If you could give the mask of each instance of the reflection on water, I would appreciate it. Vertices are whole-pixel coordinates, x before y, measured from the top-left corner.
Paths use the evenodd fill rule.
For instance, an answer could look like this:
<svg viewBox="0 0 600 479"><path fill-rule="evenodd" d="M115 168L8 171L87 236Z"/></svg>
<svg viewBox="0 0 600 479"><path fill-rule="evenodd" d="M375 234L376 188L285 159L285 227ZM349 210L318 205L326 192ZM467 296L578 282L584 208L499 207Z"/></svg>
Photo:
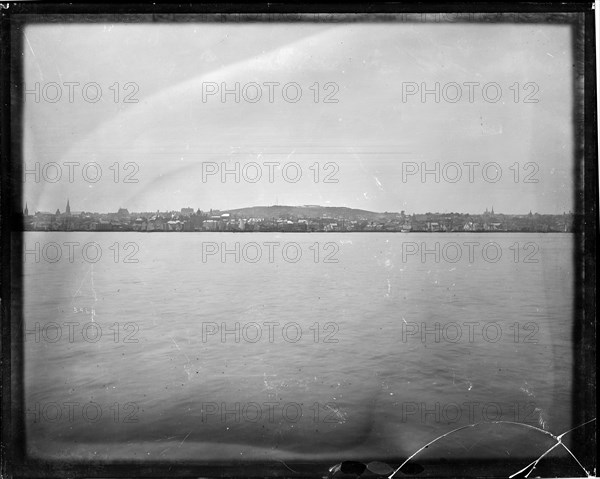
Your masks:
<svg viewBox="0 0 600 479"><path fill-rule="evenodd" d="M405 458L433 438L461 425L498 420L524 422L559 434L570 427L571 333L573 310L572 236L567 234L351 234L101 233L25 233L26 248L40 242L39 262L30 254L25 261L26 401L29 450L35 454L92 458L167 459L372 458ZM430 457L473 457L530 455L535 443L542 449L549 438L521 427L505 425L478 427L423 452ZM71 263L65 247L59 261L49 262L57 256L44 244L76 242ZM95 249L82 254L82 245L94 241L101 250L102 257L94 263Z"/></svg>

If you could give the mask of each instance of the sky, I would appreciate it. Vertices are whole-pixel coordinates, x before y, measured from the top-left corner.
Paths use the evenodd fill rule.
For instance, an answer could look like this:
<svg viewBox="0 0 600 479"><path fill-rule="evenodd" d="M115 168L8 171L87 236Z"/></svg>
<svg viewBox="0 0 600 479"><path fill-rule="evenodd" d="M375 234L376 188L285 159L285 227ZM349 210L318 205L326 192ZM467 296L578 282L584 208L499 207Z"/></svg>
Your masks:
<svg viewBox="0 0 600 479"><path fill-rule="evenodd" d="M73 211L113 212L122 207L134 211L178 210L184 207L205 210L276 204L342 206L378 211L482 213L486 208L505 213L562 213L573 209L573 149L572 94L573 62L569 27L545 24L391 23L322 23L46 24L28 25L24 34L24 120L24 196L30 212L63 210L68 198ZM221 97L223 87L233 91L239 83L239 102L234 93ZM424 87L435 92L436 81L441 92L420 96ZM262 96L254 102L259 85ZM424 167L433 173L422 176Z"/></svg>

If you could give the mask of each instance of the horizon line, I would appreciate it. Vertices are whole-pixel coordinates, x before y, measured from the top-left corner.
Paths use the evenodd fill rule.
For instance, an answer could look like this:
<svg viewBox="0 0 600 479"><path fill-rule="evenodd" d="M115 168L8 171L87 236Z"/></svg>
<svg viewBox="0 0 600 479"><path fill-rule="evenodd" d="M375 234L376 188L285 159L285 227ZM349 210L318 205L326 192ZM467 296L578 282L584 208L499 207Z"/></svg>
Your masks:
<svg viewBox="0 0 600 479"><path fill-rule="evenodd" d="M226 212L231 211L255 208L272 208L276 207L293 208L344 208L350 210L355 210L375 214L400 214L405 210L395 211L375 211L345 206L301 205L287 205L275 204L273 205L257 205L226 209L212 208L208 210L203 210L199 208L187 207L180 208L179 210L161 210L166 213L173 212L180 213L182 209L189 208L193 210L199 210L203 212L212 211ZM503 213L495 211L493 207L489 212L487 208L484 212L477 213L456 211L444 212L437 211L405 213L405 216L424 214L458 214L479 215L487 213L497 215L525 215L532 214L549 215L574 214L571 210L560 213L544 213L534 212L530 209L528 213ZM161 212L160 208L156 210L152 209L144 211L129 211L128 208L119 207L118 211L114 211L103 212L95 211L75 210L79 213L108 214L117 214L120 209L126 209L129 214L138 213L144 213ZM37 213L45 213L56 214L49 211L34 210ZM28 203L26 202L25 206L28 210ZM56 209L60 212L60 208Z"/></svg>

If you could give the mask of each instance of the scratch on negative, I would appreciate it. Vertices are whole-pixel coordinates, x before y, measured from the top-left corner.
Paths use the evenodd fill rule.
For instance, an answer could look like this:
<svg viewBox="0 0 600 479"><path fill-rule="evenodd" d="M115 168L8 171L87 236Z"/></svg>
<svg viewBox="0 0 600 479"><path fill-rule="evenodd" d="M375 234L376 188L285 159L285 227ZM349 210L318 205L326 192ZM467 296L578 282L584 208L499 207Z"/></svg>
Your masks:
<svg viewBox="0 0 600 479"><path fill-rule="evenodd" d="M36 56L32 47L26 34L24 34L26 40L30 50L34 57Z"/></svg>
<svg viewBox="0 0 600 479"><path fill-rule="evenodd" d="M190 435L192 431L190 431L181 442L178 447L178 448L181 447L181 446L189 436Z"/></svg>
<svg viewBox="0 0 600 479"><path fill-rule="evenodd" d="M413 458L422 451L439 440L456 432L469 428L477 427L486 424L511 424L535 430L552 437L552 438L558 442L542 454L539 458L528 465L508 478L511 479L529 468L531 468L525 477L527 478L535 468L538 462L551 451L560 445L569 453L589 478L591 475L570 450L562 441L562 437L572 431L596 420L596 417L586 422L568 430L557 436L545 430L528 424L510 421L493 421L486 423L477 423L471 424L454 429L434 439L419 449L405 460L387 479L393 479L394 475L399 471Z"/></svg>

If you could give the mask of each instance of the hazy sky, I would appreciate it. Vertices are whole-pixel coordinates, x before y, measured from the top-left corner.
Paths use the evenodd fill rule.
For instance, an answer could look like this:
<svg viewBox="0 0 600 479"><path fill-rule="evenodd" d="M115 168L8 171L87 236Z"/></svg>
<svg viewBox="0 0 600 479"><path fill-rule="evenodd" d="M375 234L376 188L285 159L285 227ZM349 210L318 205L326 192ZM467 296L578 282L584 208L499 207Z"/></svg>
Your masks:
<svg viewBox="0 0 600 479"><path fill-rule="evenodd" d="M62 180L53 183L27 175L24 192L30 211L63 209L68 197L73 210L108 212L123 206L134 212L184 208L221 209L270 204L347 206L377 211L438 212L482 212L488 206L505 213L560 213L573 209L572 52L568 27L539 24L284 23L236 24L53 24L28 26L24 46L25 89L34 90L36 81L40 86L39 102L32 93L25 98L24 155L27 170L53 162L62 165ZM228 94L223 103L219 94L203 97L203 89L224 83L232 90L238 81L241 89L251 81L260 84L263 96L255 103ZM253 161L261 167L262 178L254 183L218 174L203 177L203 170L225 162L233 171L236 161L249 178L256 177L256 167L243 167ZM448 99L456 97L456 87L442 87L452 81L461 86L462 98L453 103L429 94L423 103L420 93L402 98L410 83L433 89L437 81ZM455 178L457 171L449 162L460 164L463 178L453 183L433 174L402 176L423 164L433 170L437 162L448 180ZM81 167L93 161L102 167L102 177L95 183L84 180ZM102 96L95 104L82 98L82 86L93 81L101 88ZM297 163L303 176L294 184L295 167L269 167L265 162ZM281 86L294 81L302 90L302 98L292 103L297 90L290 86L286 102ZM496 167L487 168L487 182L481 169L494 161L499 165L502 177L495 183ZM498 90L491 85L483 96L482 86L494 82L501 88L501 97L494 103ZM133 104L122 101L135 87L127 83L138 85ZM278 82L271 103L266 82ZM61 84L62 98L53 103L57 90L49 82ZM72 103L66 82L77 82ZM71 183L67 162L78 162ZM120 172L117 183L110 167L116 163ZM244 90L250 100L257 94L251 86ZM466 82L476 82L471 100ZM53 178L57 171L48 165L44 171ZM128 172L138 183L123 183ZM338 183L323 183L328 172ZM329 92L338 103L323 102ZM538 183L524 183L529 172ZM95 88L87 88L88 99L94 98ZM537 103L523 102L528 93ZM317 183L314 176L316 162L320 173ZM315 81L320 92L315 104ZM97 172L90 166L88 180Z"/></svg>

